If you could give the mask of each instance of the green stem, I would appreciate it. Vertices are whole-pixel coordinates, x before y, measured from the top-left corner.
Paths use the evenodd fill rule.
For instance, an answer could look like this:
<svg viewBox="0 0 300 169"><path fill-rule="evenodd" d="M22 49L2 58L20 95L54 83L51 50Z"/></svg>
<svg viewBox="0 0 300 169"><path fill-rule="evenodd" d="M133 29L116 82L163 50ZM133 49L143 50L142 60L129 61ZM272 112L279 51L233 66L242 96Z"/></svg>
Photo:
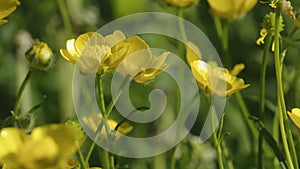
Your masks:
<svg viewBox="0 0 300 169"><path fill-rule="evenodd" d="M225 141L223 140L221 143L222 149L223 147L223 152L224 156L227 160L226 159L227 164L227 168L230 169L234 169L234 166L232 161L229 155L229 152Z"/></svg>
<svg viewBox="0 0 300 169"><path fill-rule="evenodd" d="M218 140L217 136L217 130L219 129L216 129L213 133L213 138L214 144L217 150L217 157L219 168L220 169L224 169L223 159L222 154L221 144L221 140ZM213 106L212 110L213 109L211 116L212 126L215 126L215 110ZM218 132L222 132L223 131L218 131Z"/></svg>
<svg viewBox="0 0 300 169"><path fill-rule="evenodd" d="M228 39L228 22L226 21L223 26L223 31L222 46L223 51L225 60L225 65L229 67L232 67L231 59L229 54Z"/></svg>
<svg viewBox="0 0 300 169"><path fill-rule="evenodd" d="M104 99L103 84L102 76L99 74L97 74L98 88L99 104L100 105L99 107L102 114L105 120L106 118L107 120L106 113L105 103ZM88 162L93 151L97 140L99 138L102 128L103 124L102 121L101 121L98 127L96 135L93 141L93 142L88 150L85 160L87 162Z"/></svg>
<svg viewBox="0 0 300 169"><path fill-rule="evenodd" d="M214 15L213 16L214 22L218 38L220 39L218 40L221 40L223 36L223 30L221 20L218 16Z"/></svg>
<svg viewBox="0 0 300 169"><path fill-rule="evenodd" d="M179 22L179 26L180 32L182 36L182 39L185 41L187 41L187 37L185 31L184 22L183 17L184 19L184 13L183 8L178 8L178 14L177 14L179 18L180 16Z"/></svg>
<svg viewBox="0 0 300 169"><path fill-rule="evenodd" d="M107 115L105 105L104 94L103 87L103 83L102 76L99 74L97 74L98 82L99 102L100 107L99 107L101 111L101 112L105 119L107 118Z"/></svg>
<svg viewBox="0 0 300 169"><path fill-rule="evenodd" d="M288 120L286 112L286 108L285 104L283 87L282 82L282 64L280 54L280 30L281 4L280 2L277 6L275 16L275 27L274 34L275 52L274 50L275 60L276 78L277 84L278 104L280 116L279 116L281 132L282 137L286 156L288 163L291 169L294 169L294 166L298 167L296 152L294 146L293 140L289 126ZM291 156L288 143L289 143L291 148L293 157L291 157ZM287 132L288 138L286 135ZM293 163L294 160L294 165Z"/></svg>
<svg viewBox="0 0 300 169"><path fill-rule="evenodd" d="M97 75L98 81L99 103L100 106L99 106L104 119L104 121L101 121L99 126L98 127L94 140L89 149L85 160L88 161L95 146L95 143L98 138L99 138L102 128L103 124L105 127L105 128L109 141L113 140L111 138L110 126L107 122L108 118L114 107L116 102L119 98L120 97L124 87L128 81L129 77L130 76L126 76L119 89L117 93L112 99L107 108L105 108L104 94L103 87L103 83L101 75ZM115 168L114 163L114 156L109 154L110 153L105 150L103 150L103 159L105 166L104 168L113 169Z"/></svg>
<svg viewBox="0 0 300 169"><path fill-rule="evenodd" d="M216 30L218 37L221 43L223 55L224 56L224 60L223 60L226 66L230 67L232 66L231 59L229 54L228 39L228 21L225 21L222 25L221 19L218 17L214 15L213 17Z"/></svg>
<svg viewBox="0 0 300 169"><path fill-rule="evenodd" d="M170 165L170 169L175 169L176 165L176 151L179 145L179 143L174 149L171 159Z"/></svg>
<svg viewBox="0 0 300 169"><path fill-rule="evenodd" d="M257 131L255 126L254 123L249 123L248 120L249 115L250 115L248 111L247 107L243 98L240 92L237 92L235 95L238 103L241 109L242 114L251 132L256 139L258 135L258 131Z"/></svg>
<svg viewBox="0 0 300 169"><path fill-rule="evenodd" d="M269 50L271 45L272 40L272 36L267 36L266 43L264 47L263 59L262 62L261 70L260 89L260 103L259 107L260 107L259 117L262 122L264 121L265 102L265 89L266 77L267 63L267 59L269 54ZM258 148L258 169L263 169L263 138L261 134L259 134L259 138L258 143L259 143Z"/></svg>
<svg viewBox="0 0 300 169"><path fill-rule="evenodd" d="M91 145L87 153L85 160L85 161L87 164L91 156L95 146L97 138L96 140L95 138Z"/></svg>
<svg viewBox="0 0 300 169"><path fill-rule="evenodd" d="M278 101L278 109L279 119L279 123L282 139L284 149L285 153L290 169L294 169L293 163L291 159L291 156L289 150L288 143L286 138L286 134L284 124L283 115L282 117L281 106L279 98Z"/></svg>
<svg viewBox="0 0 300 169"><path fill-rule="evenodd" d="M103 149L102 152L101 156L102 154L102 160L105 160L103 161L104 165L103 163L103 169L111 169L110 166L109 152Z"/></svg>
<svg viewBox="0 0 300 169"><path fill-rule="evenodd" d="M213 135L214 143L216 147L217 151L217 157L219 168L220 169L224 169L224 167L222 155L222 151L219 141L218 141L216 136L216 132L214 132Z"/></svg>
<svg viewBox="0 0 300 169"><path fill-rule="evenodd" d="M29 81L33 70L30 67L19 89L18 92L16 100L13 111L12 114L13 112L13 116L18 122L19 115L19 111L20 107L23 94L24 94L25 88L27 85Z"/></svg>
<svg viewBox="0 0 300 169"><path fill-rule="evenodd" d="M58 3L59 10L61 14L65 29L65 30L67 37L68 38L72 38L74 33L73 32L73 31L70 20L68 14L65 4L65 0L57 0L57 5Z"/></svg>
<svg viewBox="0 0 300 169"><path fill-rule="evenodd" d="M126 76L123 81L118 90L117 94L113 97L111 102L109 104L107 108L106 113L106 114L108 118L113 109L115 105L115 104L121 95L123 91L124 86L125 86L129 79L129 76Z"/></svg>
<svg viewBox="0 0 300 169"><path fill-rule="evenodd" d="M87 169L87 166L82 154L80 150L79 149L76 153L78 159L82 169Z"/></svg>
<svg viewBox="0 0 300 169"><path fill-rule="evenodd" d="M109 152L109 157L110 165L111 169L115 169L114 159L114 155L110 153Z"/></svg>

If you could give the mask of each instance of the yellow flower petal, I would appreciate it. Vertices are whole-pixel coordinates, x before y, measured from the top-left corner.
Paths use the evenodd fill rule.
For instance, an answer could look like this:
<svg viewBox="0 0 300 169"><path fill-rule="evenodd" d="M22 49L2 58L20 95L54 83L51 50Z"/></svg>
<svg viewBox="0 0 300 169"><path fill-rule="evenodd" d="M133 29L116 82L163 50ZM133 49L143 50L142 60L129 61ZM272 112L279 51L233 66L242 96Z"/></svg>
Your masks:
<svg viewBox="0 0 300 169"><path fill-rule="evenodd" d="M5 156L12 154L17 153L24 142L28 140L27 135L24 131L16 128L5 128L1 130L0 131L0 163L3 162L3 158L5 158Z"/></svg>
<svg viewBox="0 0 300 169"><path fill-rule="evenodd" d="M300 109L298 108L293 108L290 113L289 111L288 114L289 115L291 119L298 128L300 128Z"/></svg>
<svg viewBox="0 0 300 169"><path fill-rule="evenodd" d="M233 76L237 76L241 71L245 69L245 64L242 63L234 65L234 67L232 71L230 72Z"/></svg>
<svg viewBox="0 0 300 169"><path fill-rule="evenodd" d="M75 39L69 39L71 40L67 40L66 44L66 48L67 50L70 54L78 57L78 53L75 48Z"/></svg>
<svg viewBox="0 0 300 169"><path fill-rule="evenodd" d="M98 36L96 35L103 36L101 35L100 35L94 32L88 32L83 34L82 34L79 36L78 37L70 47L71 47L70 50L73 51L78 54L81 55L81 53L85 47L87 45L91 45L86 43L93 43L93 41L89 39L93 36ZM72 51L71 53L68 48L68 43L67 45L67 49L72 55ZM95 41L94 43L96 43Z"/></svg>
<svg viewBox="0 0 300 169"><path fill-rule="evenodd" d="M52 138L48 136L44 136L44 137L37 140L34 140L26 142L22 147L18 155L18 160L22 167L23 168L33 169L38 168L51 168L57 167L55 168L60 168L59 166L64 164L61 164L57 163L57 158L60 152L59 148L55 142ZM8 168L10 168L9 165Z"/></svg>
<svg viewBox="0 0 300 169"><path fill-rule="evenodd" d="M2 18L6 17L13 12L16 8L16 6L20 5L20 2L17 0L0 0L0 20L2 19ZM5 22L1 22L1 20L0 23L0 25L4 23Z"/></svg>
<svg viewBox="0 0 300 169"><path fill-rule="evenodd" d="M138 51L144 50L145 49L149 49L149 47L144 40L143 40L137 36L131 36L126 39L121 41L114 46L112 47L111 51L112 55L104 57L102 62L101 65L108 68L107 71L110 72L118 67L118 66L125 58Z"/></svg>
<svg viewBox="0 0 300 169"><path fill-rule="evenodd" d="M64 49L60 49L60 52L63 58L70 62L74 64L76 63L77 59L76 55L72 55L67 51L69 50Z"/></svg>
<svg viewBox="0 0 300 169"><path fill-rule="evenodd" d="M106 36L105 37L105 44L110 45L108 46L112 47L118 43L119 42L125 39L125 36L121 31L117 30L113 32L114 33Z"/></svg>
<svg viewBox="0 0 300 169"><path fill-rule="evenodd" d="M55 142L59 148L60 152L60 156L66 158L73 154L77 148L76 141L78 137L78 133L77 133L75 128L68 125L60 124L52 124L46 126L38 127L33 130L31 136L33 141L34 140L39 140L45 137L51 137Z"/></svg>
<svg viewBox="0 0 300 169"><path fill-rule="evenodd" d="M0 20L0 26L8 22L7 20Z"/></svg>
<svg viewBox="0 0 300 169"><path fill-rule="evenodd" d="M160 74L163 70L167 69L168 65L168 64L165 63L165 59L166 61L168 54L169 56L169 52L164 52L164 53L157 57L153 56L149 56L149 59L146 60L142 62L131 62L130 66L131 65L136 65L136 63L141 63L143 64L139 64L139 68L136 69L139 70L144 70L140 72L134 77L134 80L138 83L145 83L153 79L156 75ZM146 57L141 57L144 58L148 58Z"/></svg>
<svg viewBox="0 0 300 169"><path fill-rule="evenodd" d="M200 1L198 0L167 0L165 1L172 5L182 7L182 8L191 6L192 5L196 4Z"/></svg>
<svg viewBox="0 0 300 169"><path fill-rule="evenodd" d="M211 66L206 63L205 62L200 60L197 60L193 62L192 61L191 68L193 75L198 83L199 87L204 91L207 92L208 88L209 83L210 85L209 78L209 71L211 70Z"/></svg>

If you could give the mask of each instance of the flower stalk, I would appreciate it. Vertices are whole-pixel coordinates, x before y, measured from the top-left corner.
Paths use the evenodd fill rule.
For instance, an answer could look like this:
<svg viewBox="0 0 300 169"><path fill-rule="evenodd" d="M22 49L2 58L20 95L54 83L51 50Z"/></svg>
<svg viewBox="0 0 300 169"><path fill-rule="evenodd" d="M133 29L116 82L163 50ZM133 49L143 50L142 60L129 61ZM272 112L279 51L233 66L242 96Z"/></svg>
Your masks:
<svg viewBox="0 0 300 169"><path fill-rule="evenodd" d="M221 43L224 58L224 62L226 66L231 67L232 65L229 53L228 40L228 23L227 19L223 24L222 21L219 17L214 15L213 17L216 31L217 33L217 35Z"/></svg>
<svg viewBox="0 0 300 169"><path fill-rule="evenodd" d="M57 0L57 5L58 3L59 10L61 14L63 22L65 29L66 34L68 38L72 38L74 33L73 32L72 26L70 20L70 19L68 15L67 8L66 10L65 0Z"/></svg>
<svg viewBox="0 0 300 169"><path fill-rule="evenodd" d="M29 82L31 75L33 70L30 67L20 87L18 92L17 97L12 114L15 120L18 121L19 117L19 111L21 103L22 97L24 93L26 87ZM20 125L19 127L21 127Z"/></svg>
<svg viewBox="0 0 300 169"><path fill-rule="evenodd" d="M213 140L215 147L217 151L217 159L219 167L219 169L224 169L223 157L222 153L222 149L221 145L222 141L222 134L223 122L224 118L223 116L219 125L215 130L213 133ZM212 111L210 112L212 128L217 124L215 124L216 120L215 118L216 114L216 111L214 105L212 108ZM212 98L208 98L209 100Z"/></svg>
<svg viewBox="0 0 300 169"><path fill-rule="evenodd" d="M79 161L80 165L82 168L83 169L87 169L87 166L82 154L81 150L79 149L80 150L76 151L76 155Z"/></svg>
<svg viewBox="0 0 300 169"><path fill-rule="evenodd" d="M300 168L298 166L297 157L291 131L290 129L288 120L286 110L282 80L282 59L280 53L280 27L281 5L282 1L279 1L275 10L275 19L274 40L274 44L275 52L274 50L275 60L275 68L276 74L278 105L278 109L280 124L281 133L285 152L289 167L292 169L296 168L296 169Z"/></svg>
<svg viewBox="0 0 300 169"><path fill-rule="evenodd" d="M270 48L272 40L272 36L267 36L266 41L266 43L264 47L263 59L262 59L260 83L260 102L259 106L260 108L259 117L262 122L264 121L265 102L265 88L266 78L267 62ZM258 144L258 167L259 169L263 169L263 138L261 134L259 134Z"/></svg>

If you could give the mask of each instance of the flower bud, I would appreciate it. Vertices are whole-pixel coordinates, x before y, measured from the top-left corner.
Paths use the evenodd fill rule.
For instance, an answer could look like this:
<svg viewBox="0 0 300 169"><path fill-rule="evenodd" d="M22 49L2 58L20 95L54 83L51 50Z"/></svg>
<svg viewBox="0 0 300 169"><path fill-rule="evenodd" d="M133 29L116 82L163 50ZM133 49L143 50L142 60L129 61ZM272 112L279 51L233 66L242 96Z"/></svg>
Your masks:
<svg viewBox="0 0 300 169"><path fill-rule="evenodd" d="M29 62L31 67L37 69L46 71L47 70L51 67L53 62L54 58L52 51L48 46L46 43L42 42L36 41L32 46L26 53L25 56L26 58Z"/></svg>

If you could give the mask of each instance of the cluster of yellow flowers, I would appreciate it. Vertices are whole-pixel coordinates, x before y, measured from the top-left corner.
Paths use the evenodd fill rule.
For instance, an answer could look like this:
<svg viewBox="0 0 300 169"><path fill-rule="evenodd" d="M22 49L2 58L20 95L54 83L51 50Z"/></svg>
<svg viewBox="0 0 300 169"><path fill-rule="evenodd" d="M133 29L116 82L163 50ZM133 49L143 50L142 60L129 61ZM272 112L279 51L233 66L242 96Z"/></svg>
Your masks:
<svg viewBox="0 0 300 169"><path fill-rule="evenodd" d="M35 169L39 168L48 169L67 169L67 162L79 147L79 142L78 138L80 138L75 128L69 125L59 124L53 124L49 125L35 128L29 136L23 129L11 128L4 128L0 130L0 163L4 164L4 168L11 169Z"/></svg>
<svg viewBox="0 0 300 169"><path fill-rule="evenodd" d="M167 68L167 64L164 63L167 57L168 53L164 53L158 57L153 57L146 42L137 36L131 36L126 38L124 34L118 30L111 34L104 37L100 34L96 32L89 32L81 35L76 39L71 39L67 41L66 45L66 49L61 49L60 52L63 57L68 61L74 64L77 63L81 72L89 74L97 72L100 74L113 72L117 69L119 73L125 76L130 74L136 82L141 83L145 83L151 80L158 74L163 70Z"/></svg>

